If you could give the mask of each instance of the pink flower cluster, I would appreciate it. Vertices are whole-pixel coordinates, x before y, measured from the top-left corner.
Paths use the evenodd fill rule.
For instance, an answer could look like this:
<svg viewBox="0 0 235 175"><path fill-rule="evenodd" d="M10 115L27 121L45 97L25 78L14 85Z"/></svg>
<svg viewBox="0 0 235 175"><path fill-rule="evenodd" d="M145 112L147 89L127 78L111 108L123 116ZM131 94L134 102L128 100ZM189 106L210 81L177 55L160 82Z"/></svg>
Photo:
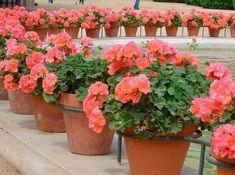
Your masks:
<svg viewBox="0 0 235 175"><path fill-rule="evenodd" d="M111 9L112 8L107 8L105 9L104 10L104 27L107 29L111 27L112 26L119 26L121 21L120 13L122 12L118 11L117 12Z"/></svg>
<svg viewBox="0 0 235 175"><path fill-rule="evenodd" d="M88 119L89 125L89 126L94 132L98 133L102 132L103 128L104 127L106 123L105 118L102 113L101 109L103 105L104 102L106 101L109 94L108 87L107 85L101 82L96 82L90 86L88 90L88 94L83 103L83 108L86 115Z"/></svg>
<svg viewBox="0 0 235 175"><path fill-rule="evenodd" d="M148 24L153 25L159 27L163 27L165 23L165 18L163 14L157 11L143 10L141 12L142 23L145 25Z"/></svg>
<svg viewBox="0 0 235 175"><path fill-rule="evenodd" d="M226 124L217 128L213 134L213 136L211 140L211 146L213 154L214 154L219 158L225 158L235 160L235 126L230 124Z"/></svg>
<svg viewBox="0 0 235 175"><path fill-rule="evenodd" d="M92 56L92 52L93 46L94 44L92 39L88 37L83 37L80 41L81 47L81 51L84 57L88 58Z"/></svg>
<svg viewBox="0 0 235 175"><path fill-rule="evenodd" d="M206 13L203 13L203 26L210 27L208 28L215 29L220 29L226 27L228 23L228 17L226 16L221 12L210 12Z"/></svg>
<svg viewBox="0 0 235 175"><path fill-rule="evenodd" d="M219 117L223 114L225 109L232 105L233 98L235 98L235 81L231 79L231 77L229 69L222 64L220 63L213 63L207 68L205 72L207 77L211 79L216 79L210 84L209 96L204 98L198 98L194 99L190 108L190 110L195 116L199 118L204 122L210 122L211 120L218 121Z"/></svg>
<svg viewBox="0 0 235 175"><path fill-rule="evenodd" d="M24 55L26 53L27 49L27 47L23 44L22 43L18 44L16 39L10 39L6 41L7 48L7 52L6 55L9 56L17 56Z"/></svg>
<svg viewBox="0 0 235 175"><path fill-rule="evenodd" d="M120 13L121 15L121 19L122 25L127 26L139 26L141 23L141 12L132 8L128 7L124 7L121 11Z"/></svg>
<svg viewBox="0 0 235 175"><path fill-rule="evenodd" d="M190 13L187 13L183 15L182 20L182 25L188 27L201 27L203 24L203 13L200 11L194 10L196 9L192 9Z"/></svg>
<svg viewBox="0 0 235 175"><path fill-rule="evenodd" d="M165 26L179 26L181 25L181 19L182 17L181 12L180 12L173 8L174 9L170 9L168 10L164 13L165 21ZM177 20L180 19L180 21ZM177 25L176 24L177 22Z"/></svg>

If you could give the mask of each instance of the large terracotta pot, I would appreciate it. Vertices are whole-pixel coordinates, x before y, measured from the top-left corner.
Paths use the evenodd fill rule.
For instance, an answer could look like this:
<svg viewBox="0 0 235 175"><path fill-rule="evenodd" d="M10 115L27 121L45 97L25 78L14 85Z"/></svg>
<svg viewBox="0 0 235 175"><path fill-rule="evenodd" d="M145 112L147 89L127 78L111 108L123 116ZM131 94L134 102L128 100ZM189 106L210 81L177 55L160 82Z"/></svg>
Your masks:
<svg viewBox="0 0 235 175"><path fill-rule="evenodd" d="M231 37L235 37L235 23L230 25L230 29Z"/></svg>
<svg viewBox="0 0 235 175"><path fill-rule="evenodd" d="M166 32L167 36L176 36L177 35L178 27L172 26L167 27L166 25L165 29L166 27Z"/></svg>
<svg viewBox="0 0 235 175"><path fill-rule="evenodd" d="M156 36L157 30L157 26L155 25L147 24L143 27L145 27L145 30L146 36Z"/></svg>
<svg viewBox="0 0 235 175"><path fill-rule="evenodd" d="M105 28L105 36L108 37L117 37L118 35L119 27L120 26L115 23L110 23L110 28Z"/></svg>
<svg viewBox="0 0 235 175"><path fill-rule="evenodd" d="M214 29L208 28L209 30L209 36L212 37L218 37L221 29Z"/></svg>
<svg viewBox="0 0 235 175"><path fill-rule="evenodd" d="M49 26L48 31L48 36L52 35L53 33L55 35L62 32L63 29L57 27Z"/></svg>
<svg viewBox="0 0 235 175"><path fill-rule="evenodd" d="M217 174L220 175L235 175L235 169L234 169L230 169L225 167L219 166L217 166ZM231 165L234 165L234 168L235 168L235 160L232 160L225 157L226 158L221 158L217 157L212 151L211 155L217 160Z"/></svg>
<svg viewBox="0 0 235 175"><path fill-rule="evenodd" d="M201 27L189 27L188 25L187 30L188 32L188 36L198 36L198 35L200 28Z"/></svg>
<svg viewBox="0 0 235 175"><path fill-rule="evenodd" d="M73 39L77 39L80 27L79 29L78 25L74 24L75 25L70 25L70 27L65 28L65 32L69 34Z"/></svg>
<svg viewBox="0 0 235 175"><path fill-rule="evenodd" d="M61 109L57 106L51 105L47 103L43 100L42 96L31 95L30 98L31 103L33 107L33 113L35 117L38 129L41 131L45 132L49 132L56 133L65 132L65 126L64 122L63 113Z"/></svg>
<svg viewBox="0 0 235 175"><path fill-rule="evenodd" d="M35 28L32 30L35 31L38 35L41 41L44 41L45 40L47 36L48 28L47 26L43 27Z"/></svg>
<svg viewBox="0 0 235 175"><path fill-rule="evenodd" d="M18 90L14 92L8 92L9 96L9 100L11 109L11 111L17 114L30 115L32 115L33 114L30 102L30 96L21 92L21 91Z"/></svg>
<svg viewBox="0 0 235 175"><path fill-rule="evenodd" d="M94 38L99 38L100 31L100 27L98 27L94 29L85 29L86 35L87 37Z"/></svg>
<svg viewBox="0 0 235 175"><path fill-rule="evenodd" d="M0 78L0 100L8 100L8 93L6 89L5 90L3 80L4 79Z"/></svg>
<svg viewBox="0 0 235 175"><path fill-rule="evenodd" d="M88 120L86 116L82 110L82 103L76 100L76 98L74 94L62 94L60 98L60 104L63 105L70 107L74 107L81 111L75 111L63 109L63 111L65 123L67 134L70 151L73 153L84 155L102 155L110 153L110 148L113 138L114 135L114 131L110 129L106 126L101 133L98 134L91 130L88 125Z"/></svg>
<svg viewBox="0 0 235 175"><path fill-rule="evenodd" d="M138 26L125 26L124 29L125 29L126 37L135 37L138 29Z"/></svg>
<svg viewBox="0 0 235 175"><path fill-rule="evenodd" d="M128 158L129 165L131 173L131 175L179 175L181 171L190 143L191 142L181 141L177 141L143 140L139 140L134 138L124 137ZM186 136L192 135L196 131L197 127L193 125L193 126L185 129L177 135Z"/></svg>

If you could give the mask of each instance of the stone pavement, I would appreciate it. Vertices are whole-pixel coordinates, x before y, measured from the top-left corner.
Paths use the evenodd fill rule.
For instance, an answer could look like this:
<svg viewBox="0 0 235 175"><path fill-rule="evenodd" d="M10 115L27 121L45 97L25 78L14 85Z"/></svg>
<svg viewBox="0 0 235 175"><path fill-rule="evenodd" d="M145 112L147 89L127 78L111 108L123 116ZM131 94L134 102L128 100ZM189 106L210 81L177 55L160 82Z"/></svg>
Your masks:
<svg viewBox="0 0 235 175"><path fill-rule="evenodd" d="M16 168L12 166L5 158L0 155L0 175L21 175L19 171L15 169Z"/></svg>
<svg viewBox="0 0 235 175"><path fill-rule="evenodd" d="M20 171L25 175L108 175L112 174L117 175L129 175L129 170L126 156L123 157L123 162L120 166L116 161L117 149L117 137L115 137L112 146L110 155L102 156L85 156L72 154L68 151L66 133L45 133L37 130L33 116L18 115L10 112L8 102L4 101L0 101L0 147L0 153L5 157ZM196 175L197 171L191 168L185 167L181 175Z"/></svg>
<svg viewBox="0 0 235 175"><path fill-rule="evenodd" d="M70 9L75 8L81 8L84 6L95 4L102 7L111 7L114 9L120 9L125 6L129 6L133 8L135 0L85 0L85 4L83 5L75 5L75 0L54 0L54 4L48 4L48 0L34 0L40 5L36 8L45 8L49 10L54 10L60 8L66 8ZM149 9L162 11L166 11L166 10L171 8L175 8L183 12L189 12L192 8L199 9L203 10L203 8L185 4L181 3L170 3L158 2L154 2L151 0L141 0L140 4L140 8L143 9ZM226 13L230 13L232 11L230 10L221 10ZM222 11L220 10L219 10L217 11Z"/></svg>

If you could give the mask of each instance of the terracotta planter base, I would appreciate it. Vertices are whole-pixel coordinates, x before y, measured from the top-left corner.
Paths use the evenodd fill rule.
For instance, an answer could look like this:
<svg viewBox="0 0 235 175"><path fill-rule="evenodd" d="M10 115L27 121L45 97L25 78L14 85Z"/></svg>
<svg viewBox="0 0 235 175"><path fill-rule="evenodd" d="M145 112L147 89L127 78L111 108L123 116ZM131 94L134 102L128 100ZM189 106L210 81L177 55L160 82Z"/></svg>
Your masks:
<svg viewBox="0 0 235 175"><path fill-rule="evenodd" d="M13 112L17 114L30 115L34 114L33 113L30 102L30 98L29 95L24 94L20 91L16 91L14 92L8 92L9 94L9 100L12 113Z"/></svg>
<svg viewBox="0 0 235 175"><path fill-rule="evenodd" d="M49 27L48 30L48 36L52 35L53 33L55 35L62 32L62 29L61 29L54 27Z"/></svg>
<svg viewBox="0 0 235 175"><path fill-rule="evenodd" d="M8 93L6 89L4 89L4 86L3 79L0 78L0 100L8 100Z"/></svg>
<svg viewBox="0 0 235 175"><path fill-rule="evenodd" d="M137 29L138 31L138 26L125 26L125 29L126 37L136 37Z"/></svg>
<svg viewBox="0 0 235 175"><path fill-rule="evenodd" d="M152 26L147 24L143 27L145 27L145 30L146 36L156 36L157 30L157 26Z"/></svg>
<svg viewBox="0 0 235 175"><path fill-rule="evenodd" d="M198 36L198 35L200 28L198 27L187 27L188 35L189 36Z"/></svg>
<svg viewBox="0 0 235 175"><path fill-rule="evenodd" d="M210 29L209 27L209 36L212 37L219 37L220 29Z"/></svg>
<svg viewBox="0 0 235 175"><path fill-rule="evenodd" d="M34 105L33 111L36 121L38 129L41 131L46 132L58 133L65 132L65 127L63 115L62 111L59 107L51 105L46 103L41 96L39 96L31 95L30 100L33 107Z"/></svg>
<svg viewBox="0 0 235 175"><path fill-rule="evenodd" d="M232 24L230 27L230 29L231 37L235 37L235 24Z"/></svg>
<svg viewBox="0 0 235 175"><path fill-rule="evenodd" d="M100 28L95 28L97 29L87 29L85 30L86 34L87 37L94 38L99 38L100 30Z"/></svg>
<svg viewBox="0 0 235 175"><path fill-rule="evenodd" d="M118 36L119 26L116 26L116 24L110 24L110 28L106 29L105 27L105 36L108 37L117 37Z"/></svg>
<svg viewBox="0 0 235 175"><path fill-rule="evenodd" d="M110 152L110 147L113 139L114 133L115 132L111 130L106 126L101 133L98 134L91 130L88 126L88 120L84 112L78 112L66 110L63 110L64 117L67 134L69 146L71 152L76 154L87 155L102 155L109 154ZM74 107L81 108L81 103L78 102L73 94L63 94L60 98L60 104L61 104Z"/></svg>
<svg viewBox="0 0 235 175"><path fill-rule="evenodd" d="M179 175L190 144L189 142L181 141L168 141L146 140L141 140L130 138L125 137L125 142L130 170L132 175ZM194 126L184 130L184 131L178 135L192 135L196 131L196 127Z"/></svg>
<svg viewBox="0 0 235 175"><path fill-rule="evenodd" d="M37 29L33 29L38 35L41 41L44 41L46 39L47 35L48 28L41 28Z"/></svg>
<svg viewBox="0 0 235 175"><path fill-rule="evenodd" d="M72 38L73 39L77 39L80 28L78 27L67 27L69 28L65 28L65 32L69 34Z"/></svg>
<svg viewBox="0 0 235 175"><path fill-rule="evenodd" d="M178 27L177 27L169 26L171 27L166 27L166 32L167 36L176 36L178 31Z"/></svg>

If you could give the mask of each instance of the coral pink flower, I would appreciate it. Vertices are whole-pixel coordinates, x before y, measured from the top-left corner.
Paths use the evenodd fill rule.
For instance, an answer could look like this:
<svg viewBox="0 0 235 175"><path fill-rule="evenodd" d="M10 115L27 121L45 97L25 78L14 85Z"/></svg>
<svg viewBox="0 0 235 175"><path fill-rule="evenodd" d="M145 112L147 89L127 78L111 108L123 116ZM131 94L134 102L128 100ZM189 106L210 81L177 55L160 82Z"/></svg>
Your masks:
<svg viewBox="0 0 235 175"><path fill-rule="evenodd" d="M89 47L94 45L93 40L91 38L87 37L83 37L80 41L80 44L85 47Z"/></svg>
<svg viewBox="0 0 235 175"><path fill-rule="evenodd" d="M10 39L6 41L7 49L7 56L11 56L23 54L26 52L27 48L24 44L17 44L17 41L14 39Z"/></svg>
<svg viewBox="0 0 235 175"><path fill-rule="evenodd" d="M37 33L33 31L29 31L27 32L26 32L24 36L26 40L27 39L30 40L33 44L37 46L41 46L42 44L42 43Z"/></svg>
<svg viewBox="0 0 235 175"><path fill-rule="evenodd" d="M87 114L87 118L89 119L89 128L91 128L94 132L98 133L102 132L103 129L106 123L105 118L102 113L102 111L98 109L93 109L95 110L89 111L91 112Z"/></svg>
<svg viewBox="0 0 235 175"><path fill-rule="evenodd" d="M222 158L226 158L234 160L235 158L235 126L230 124L226 124L217 128L213 134L213 136L211 140L211 145L212 151L217 157Z"/></svg>
<svg viewBox="0 0 235 175"><path fill-rule="evenodd" d="M45 57L45 60L50 63L58 63L62 62L65 58L65 54L57 48L51 48L50 50L49 48Z"/></svg>
<svg viewBox="0 0 235 175"><path fill-rule="evenodd" d="M144 57L140 58L142 57L138 58L135 60L135 62L136 66L141 70L143 70L149 67L150 66L150 62L148 58Z"/></svg>
<svg viewBox="0 0 235 175"><path fill-rule="evenodd" d="M37 82L36 81L32 79L30 75L24 75L20 78L19 83L19 88L23 93L28 94L32 92L33 92L37 85Z"/></svg>
<svg viewBox="0 0 235 175"><path fill-rule="evenodd" d="M38 63L40 64L35 65L31 70L30 75L32 78L32 79L36 81L40 78L44 78L48 73L48 71L44 64Z"/></svg>
<svg viewBox="0 0 235 175"><path fill-rule="evenodd" d="M137 103L139 102L142 95L142 93L146 94L150 92L150 82L147 77L143 74L140 74L140 75L133 77L126 77L122 79L120 83L118 83L115 89L115 99L123 103L128 103L126 102L132 101L133 103Z"/></svg>
<svg viewBox="0 0 235 175"><path fill-rule="evenodd" d="M229 69L230 68L228 68L222 63L213 63L209 65L205 70L205 74L208 78L213 79L219 79L227 77L227 78L231 78L231 73Z"/></svg>
<svg viewBox="0 0 235 175"><path fill-rule="evenodd" d="M40 52L37 52L36 51L32 52L29 56L26 57L26 64L29 69L32 69L36 64L43 63L45 58L44 59L44 55Z"/></svg>
<svg viewBox="0 0 235 175"><path fill-rule="evenodd" d="M57 80L57 76L53 73L49 73L49 75L48 73L44 79L43 78L42 86L45 93L49 94L53 94L53 90L54 91Z"/></svg>
<svg viewBox="0 0 235 175"><path fill-rule="evenodd" d="M8 75L4 76L4 85L5 89L7 89L9 91L14 91L18 89L18 85L14 82L14 78L13 75L7 74Z"/></svg>
<svg viewBox="0 0 235 175"><path fill-rule="evenodd" d="M5 63L5 71L8 71L13 73L18 72L19 61L15 59L10 59L12 60L6 60Z"/></svg>
<svg viewBox="0 0 235 175"><path fill-rule="evenodd" d="M222 104L217 101L214 101L213 99L206 97L208 98L197 98L192 101L192 104L190 108L190 112L192 112L196 117L200 118L201 121L205 122L209 122L213 120L216 121L218 121L218 119L223 113L224 112Z"/></svg>

